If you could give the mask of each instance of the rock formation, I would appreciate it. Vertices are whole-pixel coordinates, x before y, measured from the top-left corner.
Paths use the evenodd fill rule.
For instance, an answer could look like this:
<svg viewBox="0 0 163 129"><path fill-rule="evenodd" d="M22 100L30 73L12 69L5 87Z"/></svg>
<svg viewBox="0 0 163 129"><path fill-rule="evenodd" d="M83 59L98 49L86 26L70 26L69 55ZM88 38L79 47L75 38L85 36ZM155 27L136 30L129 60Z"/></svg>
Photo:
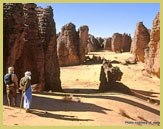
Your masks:
<svg viewBox="0 0 163 129"><path fill-rule="evenodd" d="M80 64L84 62L85 60L85 54L87 54L88 50L87 52L87 47L88 41L87 43L88 37L88 33L89 29L88 26L82 26L78 29L79 37L79 46L78 44L79 49L78 47L79 53L79 60Z"/></svg>
<svg viewBox="0 0 163 129"><path fill-rule="evenodd" d="M129 52L130 51L131 43L131 36L127 34L123 33L125 34L114 33L112 37L111 48L112 51L117 52Z"/></svg>
<svg viewBox="0 0 163 129"><path fill-rule="evenodd" d="M4 65L3 63L4 74L6 73L9 66L15 66L15 72L19 79L24 76L24 72L28 70L32 72L32 84L40 84L44 90L61 91L60 73L60 69L58 64L56 48L56 36L55 23L53 19L53 12L50 6L44 9L38 7L34 4L12 4L4 4L3 11L4 9L3 26L4 33L3 38L4 42L3 49L4 49L3 54L3 59Z"/></svg>
<svg viewBox="0 0 163 129"><path fill-rule="evenodd" d="M160 76L160 13L158 13L155 18L153 22L153 26L151 31L150 34L150 43L149 41L148 46L145 50L145 68L149 74L150 73L157 75L159 78Z"/></svg>
<svg viewBox="0 0 163 129"><path fill-rule="evenodd" d="M150 40L150 36L149 31L143 24L143 22L138 22L136 26L136 28L133 40L132 41L131 49L131 53L133 53L135 57L138 61L144 62L145 51L144 53L144 51L148 44Z"/></svg>
<svg viewBox="0 0 163 129"><path fill-rule="evenodd" d="M83 63L85 60L85 55L87 52L87 47L88 33L89 29L88 26L81 26L78 30L78 32L76 32L75 25L71 23L68 23L62 27L62 31L61 32L58 36L57 41L57 51L58 55L59 63L60 66L73 65L75 65Z"/></svg>
<svg viewBox="0 0 163 129"><path fill-rule="evenodd" d="M79 40L78 35L75 29L75 25L71 23L67 23L69 24L64 25L61 30L61 32L58 38L57 39L57 52L60 66L67 65L75 65L79 64L79 60L78 47Z"/></svg>
<svg viewBox="0 0 163 129"><path fill-rule="evenodd" d="M104 39L100 37L96 37L97 40L101 47L102 47L104 40Z"/></svg>
<svg viewBox="0 0 163 129"><path fill-rule="evenodd" d="M114 33L112 37L111 48L112 51L117 52L122 52L122 34L116 33Z"/></svg>
<svg viewBox="0 0 163 129"><path fill-rule="evenodd" d="M116 81L120 81L123 74L118 67L113 67L111 63L108 61L104 60L103 63L103 65L101 67L100 80L100 84L99 89L100 91L104 91L112 88L114 85Z"/></svg>
<svg viewBox="0 0 163 129"><path fill-rule="evenodd" d="M101 48L101 46L98 41L93 35L89 34L88 39L88 45L87 46L88 52L94 52Z"/></svg>
<svg viewBox="0 0 163 129"><path fill-rule="evenodd" d="M125 33L123 34L122 35L122 46L123 52L130 52L131 44L132 40L130 34L129 35Z"/></svg>
<svg viewBox="0 0 163 129"><path fill-rule="evenodd" d="M108 38L106 38L103 43L103 49L106 50L111 50L111 46L112 38L110 37Z"/></svg>

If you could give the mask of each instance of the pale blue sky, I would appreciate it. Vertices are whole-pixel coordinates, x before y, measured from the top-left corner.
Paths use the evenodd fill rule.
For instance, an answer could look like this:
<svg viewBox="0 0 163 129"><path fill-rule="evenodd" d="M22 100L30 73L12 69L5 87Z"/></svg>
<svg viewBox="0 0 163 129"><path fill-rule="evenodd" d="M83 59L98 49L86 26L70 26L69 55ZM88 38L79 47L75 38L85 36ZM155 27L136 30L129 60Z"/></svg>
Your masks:
<svg viewBox="0 0 163 129"><path fill-rule="evenodd" d="M120 33L130 33L133 38L137 22L143 21L144 25L149 29L151 29L153 21L156 15L160 9L160 4L158 3L37 3L38 6L40 6L44 8L50 5L52 6L54 15L54 19L56 23L56 25L57 33L61 31L61 27L66 24L70 22L71 22L76 25L76 29L77 31L79 27L83 25L88 25L89 27L89 33L94 35L96 37L111 37L113 33L119 32Z"/></svg>

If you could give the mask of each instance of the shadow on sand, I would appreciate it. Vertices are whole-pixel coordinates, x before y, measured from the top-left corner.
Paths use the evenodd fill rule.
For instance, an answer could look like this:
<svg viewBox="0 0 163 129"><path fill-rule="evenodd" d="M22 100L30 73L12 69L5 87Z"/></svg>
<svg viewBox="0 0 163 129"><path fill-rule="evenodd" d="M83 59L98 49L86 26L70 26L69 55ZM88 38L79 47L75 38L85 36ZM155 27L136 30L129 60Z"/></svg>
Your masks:
<svg viewBox="0 0 163 129"><path fill-rule="evenodd" d="M74 116L69 115L65 115L53 114L46 111L40 111L32 110L32 114L38 115L38 116L42 117L51 118L64 120L73 121L94 121L91 119L81 119L77 118Z"/></svg>
<svg viewBox="0 0 163 129"><path fill-rule="evenodd" d="M41 93L45 95L60 96L66 96L70 94L68 93L73 93L75 97L91 98L104 99L112 100L117 101L123 103L129 104L133 106L135 106L144 110L148 111L157 115L160 115L160 111L144 104L143 105L143 100L142 103L134 101L134 100L129 99L129 97L133 96L146 101L146 100L151 99L149 100L153 100L148 97L135 94L136 91L145 95L152 96L152 94L160 94L155 92L150 92L141 90L137 90L131 89L131 91L128 87L121 83L116 83L116 86L115 86L111 88L107 89L108 90L104 93L99 92L99 90L93 89L64 89L65 93L54 92L52 93ZM74 104L72 103L68 106L70 106L66 111L72 110L72 111L80 109L81 108L76 108L79 106L81 106L82 111L91 111L93 109L92 104L85 103L85 104L76 103ZM115 96L110 95L113 93L123 93L128 95L127 98ZM105 110L105 108L101 108L101 106L99 111L99 107L95 106L96 107L94 111L99 112L104 112L101 110ZM88 106L87 108L88 104L90 106L90 110L88 110ZM106 93L111 93L111 94L106 96ZM160 102L160 100L154 100L156 101ZM64 106L66 106L65 104ZM87 106L85 106L86 104ZM74 105L75 107L73 107ZM149 99L146 99L147 98ZM59 109L60 111L60 108ZM62 111L62 108L61 109Z"/></svg>
<svg viewBox="0 0 163 129"><path fill-rule="evenodd" d="M133 90L135 89L130 90L128 87L121 83L117 83L117 86L108 90L106 93L102 93L95 89L64 89L64 92L54 92L50 93L46 92L38 93L33 93L32 104L33 114L35 114L42 117L48 117L52 118L69 120L88 121L92 121L89 119L79 119L74 117L76 116L70 116L54 114L49 113L48 111L53 111L78 112L94 112L106 114L106 111L112 111L111 109L105 108L104 109L105 105L103 105L103 107L93 104L89 103L72 101L73 102L66 102L62 99L58 99L49 97L50 96L54 97L57 96L65 97L66 96L71 94L69 93L73 93L73 96L76 97L89 98L104 99L116 101L122 103L130 104L131 105L139 108L157 115L160 115L160 111L144 104L139 102L129 99L129 97L134 96L135 96L144 100L147 100L138 96L136 96L136 92L144 95L151 96L153 95L151 94L160 94L158 93L145 91L139 90ZM109 93L109 92L113 93L114 92L123 93L127 94L127 96L121 97L110 94ZM7 102L6 95L4 95L3 100L3 104L7 106ZM35 109L42 110L46 112L43 112L35 111ZM20 103L20 93L18 96L18 103ZM44 96L47 95L49 96Z"/></svg>
<svg viewBox="0 0 163 129"><path fill-rule="evenodd" d="M113 111L110 109L101 107L94 104L79 102L71 101L73 102L65 102L64 100L60 99L51 98L48 96L37 96L40 95L48 95L46 94L40 93L38 94L33 94L32 99L32 103L31 107L32 111L31 113L39 116L44 117L60 119L74 121L94 121L91 119L81 119L74 117L76 116L63 115L50 113L49 111L56 111L73 112L95 112L99 113L106 114L106 111ZM6 96L5 94L3 97L3 105L7 105L7 101ZM20 104L20 99L21 95L19 93L18 98L18 104ZM49 95L56 96L53 94L47 94ZM41 110L43 111L40 111Z"/></svg>

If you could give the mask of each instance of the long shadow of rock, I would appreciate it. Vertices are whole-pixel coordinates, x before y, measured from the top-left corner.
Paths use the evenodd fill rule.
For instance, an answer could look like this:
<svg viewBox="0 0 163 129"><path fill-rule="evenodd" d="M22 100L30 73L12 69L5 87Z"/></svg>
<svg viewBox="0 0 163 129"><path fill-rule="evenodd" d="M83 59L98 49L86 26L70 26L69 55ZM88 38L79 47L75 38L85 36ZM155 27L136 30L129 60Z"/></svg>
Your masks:
<svg viewBox="0 0 163 129"><path fill-rule="evenodd" d="M74 89L76 88L72 88L70 89L63 89L64 94L65 93L69 93L82 94L94 94L99 93L98 89L86 89L78 88Z"/></svg>
<svg viewBox="0 0 163 129"><path fill-rule="evenodd" d="M158 97L153 95L154 94L158 94L160 93L146 91L140 90L131 89L132 92L134 96L138 98L149 102L150 103L160 105L160 100L152 98L154 97Z"/></svg>
<svg viewBox="0 0 163 129"><path fill-rule="evenodd" d="M135 106L142 109L155 114L158 115L160 115L160 111L151 107L146 105L139 102L133 101L135 100L130 100L129 98L125 98L116 96L111 96L99 95L91 94L93 95L81 94L77 94L73 96L87 98L91 98L104 99L117 101L123 103L129 104L130 105ZM53 93L47 93L48 95L57 96L66 96L63 94L61 94L57 92ZM105 108L100 108L102 107L97 106L96 110L93 111L99 112L99 108L100 110L101 113L101 110L105 110ZM86 111L84 108L82 111ZM89 109L90 112L92 110L90 109ZM109 110L111 109L106 109ZM87 109L88 110L88 106ZM63 110L62 108L61 110Z"/></svg>
<svg viewBox="0 0 163 129"><path fill-rule="evenodd" d="M35 109L47 111L64 111L81 112L88 112L88 111L92 112L96 112L106 114L105 110L106 111L113 111L110 109L98 106L94 104L79 102L71 101L73 102L65 102L65 101L61 99L49 98L46 96L35 96L33 93L32 99L32 103L31 105L32 109ZM6 95L4 95L3 100L3 104L6 105L7 105L7 102ZM20 95L18 95L18 102L20 105Z"/></svg>
<svg viewBox="0 0 163 129"><path fill-rule="evenodd" d="M152 94L156 94L160 94L160 93L149 91L139 90L131 89L131 91L136 93L141 94L145 96L153 97L157 97Z"/></svg>
<svg viewBox="0 0 163 129"><path fill-rule="evenodd" d="M46 111L47 112L41 111L32 110L32 114L38 115L38 116L42 117L51 118L64 120L75 121L94 121L91 119L81 119L74 117L76 116L65 115L53 114Z"/></svg>
<svg viewBox="0 0 163 129"><path fill-rule="evenodd" d="M32 108L37 109L49 111L67 111L84 112L90 111L92 112L105 113L103 114L107 113L104 111L112 111L109 109L98 106L94 104L78 102L73 101L71 102L65 102L64 100L60 100L52 98L49 98L37 96L33 96L32 103Z"/></svg>
<svg viewBox="0 0 163 129"><path fill-rule="evenodd" d="M125 85L122 83L118 82L114 82L114 83L107 85L101 90L98 91L103 92L115 92L122 93L130 95L133 95L132 91L129 89L131 88L129 88Z"/></svg>

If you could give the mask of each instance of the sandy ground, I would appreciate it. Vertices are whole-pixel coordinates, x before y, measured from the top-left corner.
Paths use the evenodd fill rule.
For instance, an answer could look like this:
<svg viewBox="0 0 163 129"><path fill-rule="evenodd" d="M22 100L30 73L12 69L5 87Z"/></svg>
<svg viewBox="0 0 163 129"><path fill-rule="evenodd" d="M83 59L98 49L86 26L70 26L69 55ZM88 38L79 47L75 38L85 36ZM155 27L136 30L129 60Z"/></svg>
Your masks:
<svg viewBox="0 0 163 129"><path fill-rule="evenodd" d="M33 93L32 106L32 113L26 113L23 109L20 111L19 107L7 107L6 95L4 95L3 102L3 124L6 125L24 126L29 125L46 125L44 126L53 125L53 126L57 125L61 126L65 125L86 126L84 125L93 126L116 125L138 125L142 126L147 125L159 125L160 119L160 79L154 76L148 76L145 72L143 63L137 63L139 64L132 65L112 64L115 66L119 66L122 72L124 73L121 82L126 86L133 92L135 93L135 96L128 95L120 93L111 92L101 93L98 92L100 71L101 64L84 65L61 67L61 75L62 87L66 93L55 92L51 92ZM110 60L117 60L122 62L126 59L133 56L129 53L116 54L112 52L103 51L101 52L89 53L89 57L93 55L104 57ZM18 100L20 103L20 93L18 96Z"/></svg>

